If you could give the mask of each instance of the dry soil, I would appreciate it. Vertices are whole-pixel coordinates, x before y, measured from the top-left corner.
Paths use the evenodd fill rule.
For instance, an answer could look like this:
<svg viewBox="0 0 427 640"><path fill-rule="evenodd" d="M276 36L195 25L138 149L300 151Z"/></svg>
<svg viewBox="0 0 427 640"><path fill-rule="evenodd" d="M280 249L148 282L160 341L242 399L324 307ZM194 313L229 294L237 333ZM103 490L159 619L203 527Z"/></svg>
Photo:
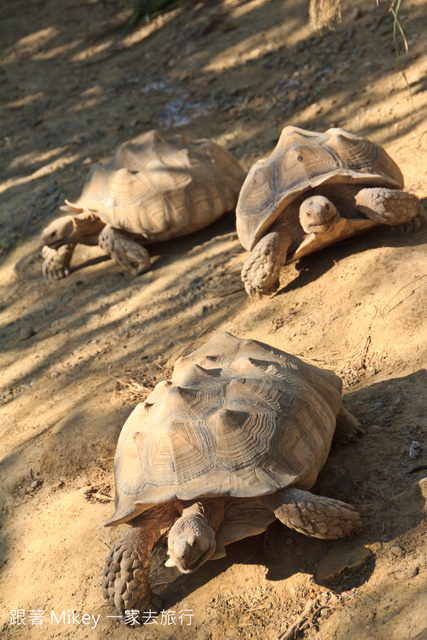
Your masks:
<svg viewBox="0 0 427 640"><path fill-rule="evenodd" d="M43 280L38 233L56 214L64 198L76 199L91 163L109 157L117 145L150 129L215 139L235 154L246 168L272 150L283 126L291 124L317 130L339 125L381 143L402 168L408 188L427 203L427 54L425 44L427 21L423 0L403 0L400 13L410 50L401 56L406 82L393 49L392 22L385 3L343 1L343 19L334 32L315 33L308 23L308 3L297 0L226 0L222 2L188 2L132 31L105 31L117 22L119 3L94 1L6 0L1 7L0 142L3 164L1 179L0 300L1 374L0 412L1 484L1 638L129 638L202 640L267 639L425 640L427 636L427 558L424 511L427 493L426 361L427 229L400 237L385 228L335 246L283 268L281 286L275 297L249 301L238 276L245 257L235 233L233 214L199 233L152 248L153 271L133 279L94 248L79 248L74 257L72 274L60 283ZM120 427L133 408L159 381L170 374L174 359L219 330L262 340L340 374L345 382L344 405L362 421L367 433L357 444L334 447L314 490L355 504L362 514L364 529L358 537L341 541L311 540L276 523L266 534L230 546L227 557L184 577L164 566L164 549L154 557L152 581L170 615L137 630L124 627L102 600L100 581L108 550L127 527L104 529L101 524L113 513L113 458Z"/></svg>

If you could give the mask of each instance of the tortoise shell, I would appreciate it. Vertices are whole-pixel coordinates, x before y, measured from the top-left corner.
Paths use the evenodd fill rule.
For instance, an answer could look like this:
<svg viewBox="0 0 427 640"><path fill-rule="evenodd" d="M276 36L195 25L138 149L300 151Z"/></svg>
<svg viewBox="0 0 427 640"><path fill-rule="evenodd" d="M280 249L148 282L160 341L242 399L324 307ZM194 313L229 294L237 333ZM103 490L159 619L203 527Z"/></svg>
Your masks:
<svg viewBox="0 0 427 640"><path fill-rule="evenodd" d="M312 486L328 455L341 403L342 381L332 371L322 370L280 350L254 340L243 340L221 331L191 354L176 361L171 380L159 383L145 401L136 407L124 425L119 438L115 459L116 511L106 526L129 521L155 505L174 500L190 500L204 496L228 496L238 498L251 498L268 494L292 484L304 489Z"/></svg>
<svg viewBox="0 0 427 640"><path fill-rule="evenodd" d="M106 223L116 228L143 236L147 242L155 242L190 233L205 227L235 207L239 191L246 174L239 163L230 153L208 139L190 140L178 135L169 140L164 140L158 131L153 130L144 134L134 143L127 143L119 147L111 160L104 164L97 163L93 166L86 179L81 196L75 203L67 201L62 210L75 215L89 210L95 213Z"/></svg>
<svg viewBox="0 0 427 640"><path fill-rule="evenodd" d="M239 196L236 212L238 237L244 248L250 251L267 232L281 214L302 194L322 185L336 185L338 194L341 184L357 184L401 189L403 185L403 177L399 168L384 149L368 140L339 128L332 128L323 133L314 132L291 126L287 126L283 129L276 147L268 158L256 162L251 168L244 182Z"/></svg>

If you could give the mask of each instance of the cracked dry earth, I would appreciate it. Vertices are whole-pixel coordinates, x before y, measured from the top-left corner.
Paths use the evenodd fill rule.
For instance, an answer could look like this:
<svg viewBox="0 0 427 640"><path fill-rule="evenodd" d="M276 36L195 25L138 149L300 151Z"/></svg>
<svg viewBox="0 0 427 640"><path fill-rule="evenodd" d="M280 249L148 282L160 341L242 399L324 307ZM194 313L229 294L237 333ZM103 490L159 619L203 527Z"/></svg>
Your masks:
<svg viewBox="0 0 427 640"><path fill-rule="evenodd" d="M427 56L424 37L427 21L423 0L403 1L400 15L410 50L401 56L411 96L393 51L392 24L384 3L343 1L343 19L334 32L315 33L308 23L308 3L295 0L227 0L223 2L188 2L132 31L100 33L117 19L118 2L107 2L107 17L100 1L6 0L0 9L1 43L1 218L0 222L1 456L1 638L130 638L202 640L287 639L425 640L427 636L427 563L425 505L427 495L426 354L427 229L400 237L380 228L283 268L281 287L274 297L250 302L238 278L244 258L230 214L202 232L152 248L153 271L133 279L104 257L98 248L77 248L71 276L59 283L42 280L38 235L66 197L74 200L93 161L109 157L117 145L151 128L198 137L210 137L233 152L248 170L252 162L271 151L283 126L290 124L320 130L336 124L380 142L403 169L407 187L427 204ZM367 433L357 444L334 447L314 491L355 504L363 517L364 529L355 539L334 541L310 540L276 523L265 534L231 545L226 558L205 564L198 572L183 576L164 566L164 549L155 553L151 579L168 612L192 612L186 617L157 622L136 630L122 626L102 600L100 581L108 549L127 528L104 529L101 524L113 513L113 458L120 427L135 405L162 379L170 374L174 360L219 330L258 339L336 371L345 381L344 405L362 421Z"/></svg>

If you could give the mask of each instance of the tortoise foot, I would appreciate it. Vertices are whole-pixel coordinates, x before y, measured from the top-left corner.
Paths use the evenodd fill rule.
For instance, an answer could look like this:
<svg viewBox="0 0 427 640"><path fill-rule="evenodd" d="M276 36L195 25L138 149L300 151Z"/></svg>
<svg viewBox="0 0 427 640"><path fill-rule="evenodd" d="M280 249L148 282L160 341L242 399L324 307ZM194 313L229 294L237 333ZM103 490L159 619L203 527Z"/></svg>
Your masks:
<svg viewBox="0 0 427 640"><path fill-rule="evenodd" d="M355 443L366 433L359 421L349 412L342 406L337 417L336 426L333 439L333 444L344 444Z"/></svg>
<svg viewBox="0 0 427 640"><path fill-rule="evenodd" d="M144 612L152 600L153 596L149 584L149 557L145 551L143 538L140 529L136 528L130 531L116 543L110 552L104 570L102 585L104 598L122 614L126 611L137 609Z"/></svg>
<svg viewBox="0 0 427 640"><path fill-rule="evenodd" d="M117 263L126 269L132 272L133 275L138 275L151 269L151 264L148 251L136 241L115 229L109 225L106 225L99 235L98 243L101 249Z"/></svg>
<svg viewBox="0 0 427 640"><path fill-rule="evenodd" d="M47 245L43 246L42 251L43 262L42 267L43 276L49 280L59 280L67 277L70 273L70 263L75 244L67 244L55 249L52 248Z"/></svg>
<svg viewBox="0 0 427 640"><path fill-rule="evenodd" d="M245 263L242 269L241 275L246 291L249 296L260 296L274 293L278 288L280 283L279 278L280 270L286 259L287 251L291 243L289 233L286 229L282 230L278 229L269 233L262 238L254 248Z"/></svg>
<svg viewBox="0 0 427 640"><path fill-rule="evenodd" d="M397 234L397 235L401 235L419 230L423 226L427 224L427 213L423 206L419 202L419 210L417 215L413 219L406 223L398 225L393 227L393 232Z"/></svg>

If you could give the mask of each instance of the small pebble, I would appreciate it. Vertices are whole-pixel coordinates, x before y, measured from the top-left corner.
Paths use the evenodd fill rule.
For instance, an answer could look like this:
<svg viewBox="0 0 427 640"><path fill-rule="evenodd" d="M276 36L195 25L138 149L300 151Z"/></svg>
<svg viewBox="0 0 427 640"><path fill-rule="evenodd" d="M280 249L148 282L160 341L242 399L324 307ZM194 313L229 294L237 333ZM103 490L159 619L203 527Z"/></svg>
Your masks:
<svg viewBox="0 0 427 640"><path fill-rule="evenodd" d="M19 332L19 339L20 341L24 341L30 338L35 335L35 330L31 327L22 327Z"/></svg>
<svg viewBox="0 0 427 640"><path fill-rule="evenodd" d="M412 461L413 460L417 459L420 455L420 451L421 447L420 443L416 441L412 441L409 451L409 457Z"/></svg>
<svg viewBox="0 0 427 640"><path fill-rule="evenodd" d="M398 557L402 556L403 554L403 550L401 547L397 546L393 546L390 550L392 554Z"/></svg>
<svg viewBox="0 0 427 640"><path fill-rule="evenodd" d="M60 373L56 371L53 371L50 375L51 378L54 378L59 377Z"/></svg>

